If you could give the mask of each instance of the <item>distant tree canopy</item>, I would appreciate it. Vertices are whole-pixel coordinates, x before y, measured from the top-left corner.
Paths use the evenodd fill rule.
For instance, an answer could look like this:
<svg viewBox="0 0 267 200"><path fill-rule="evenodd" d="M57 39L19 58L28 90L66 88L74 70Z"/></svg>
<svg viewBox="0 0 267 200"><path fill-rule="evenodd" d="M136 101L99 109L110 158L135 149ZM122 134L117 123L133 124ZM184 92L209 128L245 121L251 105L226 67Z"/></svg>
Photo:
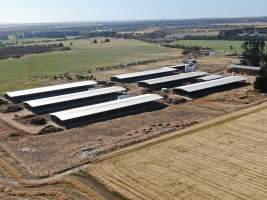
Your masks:
<svg viewBox="0 0 267 200"><path fill-rule="evenodd" d="M264 38L258 37L252 37L248 39L247 39L242 46L244 50L241 60L242 64L249 65L258 66L262 67L257 78L254 84L255 89L258 89L259 91L267 93L267 53L265 47L265 42Z"/></svg>
<svg viewBox="0 0 267 200"><path fill-rule="evenodd" d="M19 58L25 55L32 54L37 54L49 52L58 51L66 51L71 50L70 48L65 46L61 43L59 44L40 45L18 46L14 46L2 47L0 49L0 60L2 59L15 58Z"/></svg>
<svg viewBox="0 0 267 200"><path fill-rule="evenodd" d="M263 59L263 63L261 68L260 73L256 80L254 85L256 90L257 89L260 90L262 92L263 92L267 93L267 54L264 54Z"/></svg>
<svg viewBox="0 0 267 200"><path fill-rule="evenodd" d="M260 37L251 37L247 39L246 39L242 46L243 50L241 62L242 64L247 65L260 66L264 56L265 46L265 42L264 38Z"/></svg>
<svg viewBox="0 0 267 200"><path fill-rule="evenodd" d="M245 41L242 46L244 50L241 60L242 64L249 65L258 66L262 67L257 78L254 84L255 89L258 89L259 91L267 93L267 54L265 46L265 39L261 37L251 37Z"/></svg>
<svg viewBox="0 0 267 200"><path fill-rule="evenodd" d="M31 31L29 32L24 32L21 34L17 34L17 38L19 39L30 38L65 38L69 36L79 36L81 35L80 31L35 31Z"/></svg>

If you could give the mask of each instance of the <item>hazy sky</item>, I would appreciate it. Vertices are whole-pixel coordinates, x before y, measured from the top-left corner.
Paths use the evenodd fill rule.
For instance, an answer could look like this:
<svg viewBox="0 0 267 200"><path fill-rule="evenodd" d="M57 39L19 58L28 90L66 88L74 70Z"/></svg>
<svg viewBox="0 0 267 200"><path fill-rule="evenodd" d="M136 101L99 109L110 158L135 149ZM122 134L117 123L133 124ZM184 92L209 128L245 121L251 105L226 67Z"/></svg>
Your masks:
<svg viewBox="0 0 267 200"><path fill-rule="evenodd" d="M59 22L82 21L101 21L124 20L160 19L175 19L194 18L217 17L231 17L254 16L267 16L267 0L0 0L0 23L21 23L44 22Z"/></svg>

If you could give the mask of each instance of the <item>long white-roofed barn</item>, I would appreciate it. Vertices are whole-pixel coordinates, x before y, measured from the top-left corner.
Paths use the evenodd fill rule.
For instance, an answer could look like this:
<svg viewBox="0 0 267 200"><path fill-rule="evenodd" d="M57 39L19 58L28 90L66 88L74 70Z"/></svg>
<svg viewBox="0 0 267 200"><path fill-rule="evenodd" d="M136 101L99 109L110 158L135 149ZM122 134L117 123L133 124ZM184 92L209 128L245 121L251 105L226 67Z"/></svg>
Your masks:
<svg viewBox="0 0 267 200"><path fill-rule="evenodd" d="M31 100L43 98L50 97L58 95L69 94L69 93L85 91L94 86L98 84L94 81L84 81L82 82L77 82L65 84L36 88L23 90L5 93L5 98L13 102L18 103L22 103L20 102Z"/></svg>
<svg viewBox="0 0 267 200"><path fill-rule="evenodd" d="M145 95L138 96L102 103L68 110L51 114L51 119L60 125L65 127L70 128L81 125L88 124L112 118L126 115L130 115L131 113L144 112L145 110L149 110L159 105L158 101L164 98L155 94L147 94Z"/></svg>
<svg viewBox="0 0 267 200"><path fill-rule="evenodd" d="M227 90L246 85L248 80L246 77L240 76L230 76L232 77L228 77L210 81L193 84L174 88L174 93L191 97L195 97L193 98L204 96L213 93Z"/></svg>
<svg viewBox="0 0 267 200"><path fill-rule="evenodd" d="M24 102L25 107L37 114L42 114L64 110L93 104L100 103L107 101L115 100L117 99L119 95L120 95L127 90L126 89L122 87L118 86L113 86L115 87L111 87L96 89L94 89L87 91L75 93L64 95L57 96L34 100Z"/></svg>

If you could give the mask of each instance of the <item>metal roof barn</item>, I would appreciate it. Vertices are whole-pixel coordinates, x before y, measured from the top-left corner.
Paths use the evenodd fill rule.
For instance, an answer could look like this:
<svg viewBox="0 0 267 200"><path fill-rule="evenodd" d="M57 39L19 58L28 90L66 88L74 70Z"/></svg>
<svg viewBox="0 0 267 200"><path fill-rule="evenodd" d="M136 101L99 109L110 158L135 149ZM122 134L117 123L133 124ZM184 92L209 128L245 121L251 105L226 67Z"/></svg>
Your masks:
<svg viewBox="0 0 267 200"><path fill-rule="evenodd" d="M225 77L221 76L222 75L210 75L208 76L197 78L198 81L203 82L214 80L220 79Z"/></svg>
<svg viewBox="0 0 267 200"><path fill-rule="evenodd" d="M178 75L170 76L159 78L147 80L141 81L138 83L140 87L150 88L155 89L159 89L165 87L169 88L172 87L176 86L190 80L204 76L205 76L209 73L198 71L197 72L185 73L180 74Z"/></svg>
<svg viewBox="0 0 267 200"><path fill-rule="evenodd" d="M40 99L29 101L24 102L25 107L34 112L40 114L62 110L76 107L80 107L84 105L89 105L95 103L99 103L111 100L115 100L122 93L127 90L125 88L117 86L112 87L98 89L95 89L87 91L58 96Z"/></svg>
<svg viewBox="0 0 267 200"><path fill-rule="evenodd" d="M154 70L151 70L139 72L132 73L128 74L124 74L111 77L112 82L113 81L120 82L136 82L141 80L145 80L145 79L161 77L161 76L174 74L177 70L173 68L165 67L163 68L158 69Z"/></svg>
<svg viewBox="0 0 267 200"><path fill-rule="evenodd" d="M240 69L249 70L256 71L260 71L261 67L252 66L240 65L234 64L232 64L227 68L232 69Z"/></svg>
<svg viewBox="0 0 267 200"><path fill-rule="evenodd" d="M242 85L244 85L248 79L246 77L240 76L230 76L232 77L228 77L220 79L210 81L199 83L189 85L185 86L179 87L174 88L174 93L185 95L194 96L200 96L208 94L211 92L217 92L221 90L224 90L236 87Z"/></svg>
<svg viewBox="0 0 267 200"><path fill-rule="evenodd" d="M49 97L57 95L66 94L76 92L84 91L93 86L97 85L98 84L94 81L85 81L81 82L77 82L73 83L63 84L52 86L43 87L31 89L17 91L11 92L6 93L5 96L7 99L12 101L16 103L18 103L29 100L33 100L35 99Z"/></svg>
<svg viewBox="0 0 267 200"><path fill-rule="evenodd" d="M147 94L145 95L137 96L119 100L112 101L94 105L82 107L74 109L64 111L51 114L51 119L57 123L64 126L68 127L72 127L78 124L86 124L94 122L101 120L106 119L111 116L119 116L123 113L128 114L139 109L146 109L149 107L145 104L156 102L164 98L160 96L155 94ZM135 108L132 111L131 108Z"/></svg>
<svg viewBox="0 0 267 200"><path fill-rule="evenodd" d="M252 66L240 65L233 64L228 67L228 72L230 73L245 74L254 76L258 75L261 69L261 67Z"/></svg>

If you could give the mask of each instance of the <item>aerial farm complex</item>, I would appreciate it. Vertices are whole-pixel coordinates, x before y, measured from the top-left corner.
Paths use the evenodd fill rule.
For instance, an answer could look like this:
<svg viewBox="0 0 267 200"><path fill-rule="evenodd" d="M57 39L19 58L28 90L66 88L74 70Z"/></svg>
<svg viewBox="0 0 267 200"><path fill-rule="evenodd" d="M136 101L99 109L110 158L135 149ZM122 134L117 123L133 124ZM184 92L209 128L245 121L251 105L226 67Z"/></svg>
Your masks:
<svg viewBox="0 0 267 200"><path fill-rule="evenodd" d="M141 95L133 96L129 90L123 87L120 83L127 83L136 84L142 88L146 88L150 91L163 91L163 89L172 89L174 94L195 98L220 91L241 87L247 85L247 78L242 76L231 76L225 77L201 71L195 71L186 73L186 64L181 72L175 67L165 67L154 70L143 71L126 74L117 75L110 78L113 81L118 82L117 86L109 87L99 87L95 81L84 81L25 90L9 92L5 94L6 99L14 103L23 103L26 108L35 114L49 114L52 121L56 122L57 124L66 128L76 127L78 125L84 125L103 120L107 120L113 117L118 117L137 112L148 110L155 107L155 102L159 103L164 98L158 94L148 93Z"/></svg>
<svg viewBox="0 0 267 200"><path fill-rule="evenodd" d="M243 119L247 121L254 119L252 115L257 115L257 110L266 109L263 105L258 108L243 111L239 109L247 109L256 103L263 101L264 97L247 96L257 70L254 68L238 66L232 64L217 71L211 67L207 67L203 58L198 66L188 69L188 65L197 65L192 62L180 64L175 63L157 66L148 66L133 70L127 70L122 73L114 71L111 76L106 76L100 80L69 81L23 90L6 92L2 99L1 112L0 116L4 123L9 125L14 129L32 135L18 140L11 140L2 146L2 154L5 159L7 153L12 154L13 161L18 168L25 168L24 174L15 176L28 177L32 176L46 178L37 184L54 185L49 178L61 173L66 174L60 181L59 188L71 184L71 191L84 194L91 199L112 199L116 200L131 199L163 199L167 197L175 200L176 190L171 189L172 181L180 183L181 188L177 188L178 195L186 199L213 199L219 196L228 199L247 196L249 200L254 190L258 192L258 196L254 196L256 200L263 200L267 194L262 190L267 178L260 177L257 187L252 191L245 189L249 186L244 183L243 179L251 180L251 176L260 176L260 167L252 170L248 169L231 183L233 187L238 181L242 182L242 193L230 190L224 179L238 169L243 170L245 157L249 162L252 158L252 150L247 149L249 155L245 156L244 150L248 147L242 145L246 137L255 138L247 132L248 127L242 127L240 134L233 133L228 124L240 125ZM253 139L249 142L259 148L265 136L255 132L257 139ZM235 147L235 154L231 159L235 159L236 167L226 163L226 159L230 159L228 154ZM168 180L163 178L165 164L170 166ZM197 173L207 168L209 164L215 167L205 172ZM243 142L233 146L228 140ZM221 138L227 132L230 138ZM258 148L256 156L260 155L264 157ZM129 191L128 181L134 187ZM212 153L212 148L216 148L216 154ZM211 134L213 129L217 131L215 135ZM252 114L242 118L247 112ZM191 187L191 183L196 184L196 188ZM218 187L226 187L222 192ZM182 193L182 188L186 188L186 193ZM65 189L63 194L70 194ZM25 186L20 186L21 189L26 190ZM161 159L168 158L166 163ZM213 178L213 173L219 178ZM38 185L39 190L44 188ZM159 188L155 190L152 185ZM158 163L155 167L152 163ZM199 186L198 181L203 182ZM233 122L228 121L233 118ZM242 156L237 155L242 152Z"/></svg>
<svg viewBox="0 0 267 200"><path fill-rule="evenodd" d="M64 24L15 26L0 27L0 200L267 200L267 96L264 90L266 79L267 59L262 40L252 41L251 35L267 35L267 18L251 19L225 19L178 20L134 22ZM251 29L248 23L251 20L251 24L258 30ZM263 51L261 61L258 52Z"/></svg>

